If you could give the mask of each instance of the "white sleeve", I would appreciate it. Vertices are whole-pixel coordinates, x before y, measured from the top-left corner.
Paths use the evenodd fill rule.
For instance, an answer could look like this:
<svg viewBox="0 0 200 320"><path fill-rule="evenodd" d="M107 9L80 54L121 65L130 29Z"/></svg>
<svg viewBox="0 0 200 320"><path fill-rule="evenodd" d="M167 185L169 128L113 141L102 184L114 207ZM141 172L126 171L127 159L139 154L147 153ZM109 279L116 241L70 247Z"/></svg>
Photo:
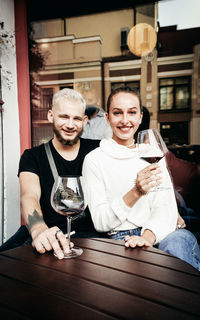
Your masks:
<svg viewBox="0 0 200 320"><path fill-rule="evenodd" d="M149 195L150 201L149 199L151 210L151 214L149 218L145 223L142 229L142 233L146 229L150 229L156 236L156 242L159 242L170 233L174 231L176 228L178 216L178 210L174 190L169 173L166 167L164 165L162 169L163 171L163 175L164 183L161 185L169 187L167 188L169 189L152 192L151 191Z"/></svg>
<svg viewBox="0 0 200 320"><path fill-rule="evenodd" d="M89 208L94 225L95 229L100 232L106 232L115 228L119 227L127 218L127 214L129 213L129 209L127 212L120 208L124 205L122 200L119 197L110 202L106 193L105 185L103 180L103 176L98 166L97 161L90 155L86 155L83 165L82 176L83 174L83 185L84 195Z"/></svg>

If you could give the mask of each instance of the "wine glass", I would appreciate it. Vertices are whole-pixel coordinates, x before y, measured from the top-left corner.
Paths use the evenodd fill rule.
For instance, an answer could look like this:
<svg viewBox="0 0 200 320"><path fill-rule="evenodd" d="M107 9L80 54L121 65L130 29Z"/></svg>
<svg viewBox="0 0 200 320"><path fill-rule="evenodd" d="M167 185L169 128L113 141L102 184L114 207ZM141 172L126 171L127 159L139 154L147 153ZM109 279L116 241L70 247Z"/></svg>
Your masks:
<svg viewBox="0 0 200 320"><path fill-rule="evenodd" d="M54 210L60 214L67 217L67 231L69 242L69 252L64 252L64 258L74 258L82 254L83 250L81 248L75 247L71 248L70 245L71 219L76 215L81 214L84 210L84 200L83 191L81 185L80 176L58 176L54 183L51 194L51 204Z"/></svg>
<svg viewBox="0 0 200 320"><path fill-rule="evenodd" d="M137 141L137 145L139 152L141 160L142 159L146 161L151 164L159 162L166 154L168 151L167 147L162 137L157 129L148 129L141 131L138 134ZM153 188L149 191L153 191L169 189L169 187L159 186L157 186Z"/></svg>

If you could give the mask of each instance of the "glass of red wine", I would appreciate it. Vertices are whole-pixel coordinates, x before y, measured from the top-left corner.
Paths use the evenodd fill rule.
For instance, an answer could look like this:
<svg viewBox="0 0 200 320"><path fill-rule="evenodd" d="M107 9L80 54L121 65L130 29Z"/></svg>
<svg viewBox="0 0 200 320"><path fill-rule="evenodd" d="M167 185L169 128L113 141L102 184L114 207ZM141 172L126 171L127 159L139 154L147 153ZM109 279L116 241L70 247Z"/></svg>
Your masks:
<svg viewBox="0 0 200 320"><path fill-rule="evenodd" d="M151 164L159 162L166 154L168 151L167 147L162 137L157 129L149 129L141 131L138 134L137 141L137 145L139 152L141 160L142 159L146 161ZM156 186L158 187L152 187L150 191L164 190L169 188L168 187L160 186Z"/></svg>
<svg viewBox="0 0 200 320"><path fill-rule="evenodd" d="M54 183L51 194L51 204L54 210L58 213L67 217L67 234L69 241L69 251L64 253L64 258L74 258L82 254L83 250L77 247L70 248L70 242L71 222L72 218L80 214L84 211L84 197L80 179L80 176L58 176Z"/></svg>

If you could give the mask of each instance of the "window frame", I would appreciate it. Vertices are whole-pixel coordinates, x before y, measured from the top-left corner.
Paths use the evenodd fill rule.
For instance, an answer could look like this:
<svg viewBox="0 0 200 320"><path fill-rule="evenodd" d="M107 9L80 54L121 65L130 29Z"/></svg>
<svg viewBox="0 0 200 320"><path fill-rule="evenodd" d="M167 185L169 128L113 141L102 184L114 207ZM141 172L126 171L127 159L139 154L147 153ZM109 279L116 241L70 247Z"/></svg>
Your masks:
<svg viewBox="0 0 200 320"><path fill-rule="evenodd" d="M138 84L138 88L135 89L139 91L137 92L140 92L140 81L118 81L116 82L111 82L111 91L113 91L113 90L112 86L115 85L119 84L119 88L122 84L124 87L129 86L130 83L137 83Z"/></svg>
<svg viewBox="0 0 200 320"><path fill-rule="evenodd" d="M191 90L192 80L191 76L180 76L178 77L168 77L160 78L159 81L159 104L158 106L159 110L157 110L161 113L178 112L186 112L191 110ZM168 87L173 87L173 104L171 109L161 109L161 96L160 92L161 88L170 88ZM184 86L188 86L188 91L189 95L188 102L188 106L185 108L179 108L177 107L176 96L177 88L184 87ZM188 79L188 84L177 84L176 81L178 79ZM173 84L165 85L161 85L161 81L164 80L172 80L173 82Z"/></svg>

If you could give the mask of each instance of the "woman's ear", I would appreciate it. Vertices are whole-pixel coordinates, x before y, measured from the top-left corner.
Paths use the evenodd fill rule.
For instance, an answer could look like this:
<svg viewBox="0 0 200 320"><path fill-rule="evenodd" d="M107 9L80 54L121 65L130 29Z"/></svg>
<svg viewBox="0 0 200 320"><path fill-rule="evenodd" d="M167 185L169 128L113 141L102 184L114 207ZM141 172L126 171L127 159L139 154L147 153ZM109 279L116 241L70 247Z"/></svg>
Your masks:
<svg viewBox="0 0 200 320"><path fill-rule="evenodd" d="M106 119L109 124L110 124L109 117L109 115L106 111L105 113Z"/></svg>
<svg viewBox="0 0 200 320"><path fill-rule="evenodd" d="M143 117L143 113L142 111L140 118L139 124L143 123L142 122Z"/></svg>

